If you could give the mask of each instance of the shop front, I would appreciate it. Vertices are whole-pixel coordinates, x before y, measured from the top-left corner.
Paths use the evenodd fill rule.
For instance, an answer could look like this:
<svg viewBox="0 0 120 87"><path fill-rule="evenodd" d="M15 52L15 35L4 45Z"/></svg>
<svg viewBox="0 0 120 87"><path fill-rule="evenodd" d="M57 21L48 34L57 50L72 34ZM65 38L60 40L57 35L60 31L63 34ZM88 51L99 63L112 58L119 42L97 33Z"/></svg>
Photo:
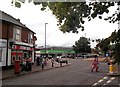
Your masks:
<svg viewBox="0 0 120 87"><path fill-rule="evenodd" d="M16 60L22 61L24 57L24 59L31 57L35 56L34 55L33 53L34 51L33 47L23 46L17 45L13 45L11 53L11 64L13 65ZM33 57L32 59L34 59Z"/></svg>

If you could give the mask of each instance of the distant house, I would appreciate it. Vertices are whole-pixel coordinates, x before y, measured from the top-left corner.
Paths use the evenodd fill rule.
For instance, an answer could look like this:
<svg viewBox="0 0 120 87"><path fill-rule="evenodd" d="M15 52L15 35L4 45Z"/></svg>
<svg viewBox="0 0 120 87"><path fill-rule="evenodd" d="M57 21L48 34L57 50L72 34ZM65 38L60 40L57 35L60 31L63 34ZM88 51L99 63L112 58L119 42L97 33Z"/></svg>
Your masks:
<svg viewBox="0 0 120 87"><path fill-rule="evenodd" d="M8 14L4 12L0 11L0 66L9 66L14 65L14 61L16 60L20 60L20 62L23 58L27 58L31 56L33 58L32 61L34 62L35 53L34 48L36 39L37 39L35 35L35 32L34 32L27 27L21 23L19 19L16 19Z"/></svg>

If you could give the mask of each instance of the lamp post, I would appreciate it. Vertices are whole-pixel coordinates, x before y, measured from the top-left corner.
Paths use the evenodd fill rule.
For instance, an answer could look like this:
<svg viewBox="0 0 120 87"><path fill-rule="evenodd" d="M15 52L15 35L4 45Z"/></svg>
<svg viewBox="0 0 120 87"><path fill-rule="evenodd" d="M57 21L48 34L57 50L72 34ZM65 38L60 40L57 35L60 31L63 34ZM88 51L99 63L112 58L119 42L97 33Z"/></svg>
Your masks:
<svg viewBox="0 0 120 87"><path fill-rule="evenodd" d="M46 57L46 25L49 23L45 23L45 59Z"/></svg>

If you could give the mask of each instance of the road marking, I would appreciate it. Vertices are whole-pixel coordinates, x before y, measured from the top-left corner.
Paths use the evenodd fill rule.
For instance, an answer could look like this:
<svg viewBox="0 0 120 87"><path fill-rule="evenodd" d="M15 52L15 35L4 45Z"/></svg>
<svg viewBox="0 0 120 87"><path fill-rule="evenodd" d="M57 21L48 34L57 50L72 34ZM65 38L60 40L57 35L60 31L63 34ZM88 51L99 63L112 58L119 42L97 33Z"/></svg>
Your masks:
<svg viewBox="0 0 120 87"><path fill-rule="evenodd" d="M105 80L102 79L98 81L100 83Z"/></svg>
<svg viewBox="0 0 120 87"><path fill-rule="evenodd" d="M116 77L111 77L111 80L114 80L115 78Z"/></svg>
<svg viewBox="0 0 120 87"><path fill-rule="evenodd" d="M115 78L116 77L111 77L104 85L111 83Z"/></svg>
<svg viewBox="0 0 120 87"><path fill-rule="evenodd" d="M105 77L102 79L107 79L109 77Z"/></svg>
<svg viewBox="0 0 120 87"><path fill-rule="evenodd" d="M97 84L99 83L95 83L95 84L92 85L94 86L99 85Z"/></svg>
<svg viewBox="0 0 120 87"><path fill-rule="evenodd" d="M105 77L101 79L97 82L92 85L95 86L99 84L104 81L104 80L108 78L109 77Z"/></svg>
<svg viewBox="0 0 120 87"><path fill-rule="evenodd" d="M97 82L92 85L95 86L99 84L107 79L109 80L107 82L102 85L104 86L112 82L115 78L116 77L112 77L108 79L108 78L109 77L104 77Z"/></svg>
<svg viewBox="0 0 120 87"><path fill-rule="evenodd" d="M107 84L112 82L113 81L109 80L106 82Z"/></svg>

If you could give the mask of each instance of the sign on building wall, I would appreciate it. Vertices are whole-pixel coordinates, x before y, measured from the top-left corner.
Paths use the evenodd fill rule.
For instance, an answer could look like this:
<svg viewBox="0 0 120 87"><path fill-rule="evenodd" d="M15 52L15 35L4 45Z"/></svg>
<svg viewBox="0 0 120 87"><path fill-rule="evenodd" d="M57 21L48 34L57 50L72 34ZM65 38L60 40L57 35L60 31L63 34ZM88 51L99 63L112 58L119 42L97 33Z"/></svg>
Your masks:
<svg viewBox="0 0 120 87"><path fill-rule="evenodd" d="M0 48L6 48L7 46L7 42L2 40L0 40Z"/></svg>
<svg viewBox="0 0 120 87"><path fill-rule="evenodd" d="M15 45L14 44L12 48L14 49L21 50L31 50L32 52L33 48L29 47L21 46Z"/></svg>

